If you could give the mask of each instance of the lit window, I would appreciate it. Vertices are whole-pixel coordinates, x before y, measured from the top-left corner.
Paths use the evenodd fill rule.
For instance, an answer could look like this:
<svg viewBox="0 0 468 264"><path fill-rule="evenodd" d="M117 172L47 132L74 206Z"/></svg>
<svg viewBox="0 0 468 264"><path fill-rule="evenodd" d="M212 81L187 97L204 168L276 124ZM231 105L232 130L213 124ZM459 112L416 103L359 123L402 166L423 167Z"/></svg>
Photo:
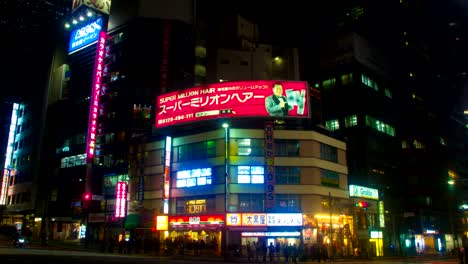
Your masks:
<svg viewBox="0 0 468 264"><path fill-rule="evenodd" d="M356 126L357 124L357 115L353 115L345 117L345 127L347 127Z"/></svg>
<svg viewBox="0 0 468 264"><path fill-rule="evenodd" d="M243 183L248 184L252 183L253 184L263 184L264 182L264 167L262 166L238 166L237 169L238 169L237 173L238 183Z"/></svg>
<svg viewBox="0 0 468 264"><path fill-rule="evenodd" d="M334 131L339 129L340 128L339 125L339 121L336 119L332 120L329 120L325 122L325 125L329 130Z"/></svg>
<svg viewBox="0 0 468 264"><path fill-rule="evenodd" d="M191 187L196 186L211 185L212 183L212 172L211 168L203 168L201 169L194 169L190 170L178 171L176 177L176 187L178 188Z"/></svg>

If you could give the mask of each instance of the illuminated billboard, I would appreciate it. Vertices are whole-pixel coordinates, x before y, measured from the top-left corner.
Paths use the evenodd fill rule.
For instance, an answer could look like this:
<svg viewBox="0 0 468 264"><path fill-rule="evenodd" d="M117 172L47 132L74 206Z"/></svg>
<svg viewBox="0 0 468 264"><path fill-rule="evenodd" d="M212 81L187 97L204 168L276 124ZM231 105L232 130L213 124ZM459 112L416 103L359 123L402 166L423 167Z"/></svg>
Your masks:
<svg viewBox="0 0 468 264"><path fill-rule="evenodd" d="M72 13L79 9L82 6L86 6L93 9L105 14L110 15L111 1L112 0L73 0L72 7Z"/></svg>
<svg viewBox="0 0 468 264"><path fill-rule="evenodd" d="M116 189L115 209L115 216L116 218L120 218L125 217L126 213L127 190L127 183L125 182L117 182Z"/></svg>
<svg viewBox="0 0 468 264"><path fill-rule="evenodd" d="M218 118L256 117L299 118L305 118L309 117L309 105L307 83L300 81L287 81L259 80L257 81L249 81L229 82L210 84L172 92L158 96L157 102L156 126L158 128L190 122Z"/></svg>
<svg viewBox="0 0 468 264"><path fill-rule="evenodd" d="M99 40L99 34L102 29L103 19L104 18L100 17L75 30L70 34L69 48L68 50L69 54L94 43Z"/></svg>

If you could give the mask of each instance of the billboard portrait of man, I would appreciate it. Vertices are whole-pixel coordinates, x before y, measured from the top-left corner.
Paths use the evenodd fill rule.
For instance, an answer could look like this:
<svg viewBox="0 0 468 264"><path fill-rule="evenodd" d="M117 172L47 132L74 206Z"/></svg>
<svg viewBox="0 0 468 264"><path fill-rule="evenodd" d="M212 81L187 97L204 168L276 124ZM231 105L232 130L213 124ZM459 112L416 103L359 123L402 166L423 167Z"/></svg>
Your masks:
<svg viewBox="0 0 468 264"><path fill-rule="evenodd" d="M293 107L288 104L287 99L285 95L283 95L283 88L281 83L274 83L273 86L272 91L273 89L273 94L265 98L265 105L266 109L270 116L287 116L289 111Z"/></svg>

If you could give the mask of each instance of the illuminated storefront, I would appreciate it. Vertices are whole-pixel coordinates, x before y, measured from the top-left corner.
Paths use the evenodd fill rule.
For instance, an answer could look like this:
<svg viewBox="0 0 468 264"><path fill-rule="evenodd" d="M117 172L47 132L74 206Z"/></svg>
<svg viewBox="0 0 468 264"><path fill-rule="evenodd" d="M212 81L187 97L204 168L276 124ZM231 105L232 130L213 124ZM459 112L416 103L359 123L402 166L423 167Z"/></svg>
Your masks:
<svg viewBox="0 0 468 264"><path fill-rule="evenodd" d="M288 244L300 246L301 242L301 235L303 223L303 216L299 213L228 213L226 216L226 226L230 233L230 243L234 245L239 245L244 250L248 243L264 243L269 245L270 243L284 245Z"/></svg>
<svg viewBox="0 0 468 264"><path fill-rule="evenodd" d="M169 216L169 238L175 245L177 249L181 249L188 248L186 249L196 248L205 250L211 252L216 255L220 255L221 251L222 231L225 225L225 215L202 215L180 216Z"/></svg>

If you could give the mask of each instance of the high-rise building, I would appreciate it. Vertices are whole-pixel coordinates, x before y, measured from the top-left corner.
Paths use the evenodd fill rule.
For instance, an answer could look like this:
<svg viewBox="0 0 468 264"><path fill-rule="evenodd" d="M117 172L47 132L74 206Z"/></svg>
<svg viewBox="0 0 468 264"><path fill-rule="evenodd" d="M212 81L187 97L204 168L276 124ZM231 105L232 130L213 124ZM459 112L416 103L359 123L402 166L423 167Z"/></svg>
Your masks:
<svg viewBox="0 0 468 264"><path fill-rule="evenodd" d="M154 115L155 99L157 94L193 85L194 49L192 34L191 3L174 3L167 5L152 1L113 1L109 13L87 6L81 6L74 9L70 19L70 39L65 60L57 64L54 86L55 103L49 105L47 128L47 152L50 156L48 175L51 175L49 192L56 194L57 199L48 201L47 219L57 219L48 223L50 239L64 239L73 233L73 239L79 239L84 235L76 230L83 230L86 224L87 237L93 237L97 233L111 237L122 228L119 218L114 217L117 181L129 183L129 147L143 135L151 134ZM130 216L141 207L129 202ZM59 225L63 233L56 231ZM132 189L139 186L127 185ZM131 225L130 219L126 224Z"/></svg>
<svg viewBox="0 0 468 264"><path fill-rule="evenodd" d="M60 42L63 32L62 21L70 9L71 1L58 0L46 1L4 1L0 6L2 13L0 17L0 29L3 38L8 40L0 43L0 50L2 61L0 68L0 81L2 85L0 100L8 109L3 117L2 128L8 129L0 133L9 135L9 141L2 141L0 148L2 152L2 186L6 186L2 191L2 220L1 224L14 225L27 236L31 236L31 231L37 231L37 225L34 221L36 216L41 213L42 188L44 187L40 171L43 166L41 152L47 87L50 74L49 70L53 60L56 43ZM33 234L39 236L38 231ZM12 126L13 121L16 125Z"/></svg>

